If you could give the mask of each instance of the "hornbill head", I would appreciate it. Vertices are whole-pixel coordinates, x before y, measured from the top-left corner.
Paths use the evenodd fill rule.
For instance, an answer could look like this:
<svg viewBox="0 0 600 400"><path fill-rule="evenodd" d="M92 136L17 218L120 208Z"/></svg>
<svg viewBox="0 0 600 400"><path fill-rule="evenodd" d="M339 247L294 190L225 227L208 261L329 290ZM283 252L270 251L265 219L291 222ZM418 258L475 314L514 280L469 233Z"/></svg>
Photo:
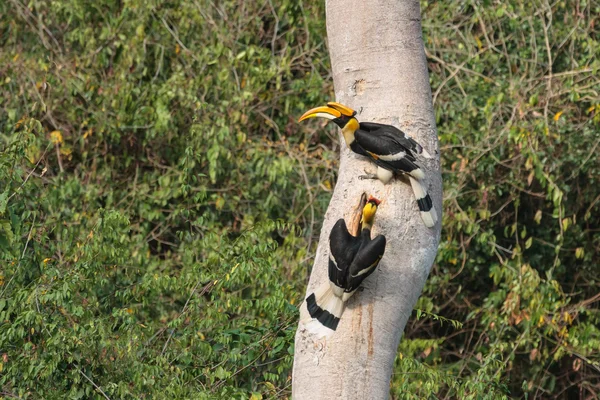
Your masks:
<svg viewBox="0 0 600 400"><path fill-rule="evenodd" d="M327 106L314 108L306 112L300 117L299 122L311 118L319 117L331 120L339 126L345 134L353 134L359 127L359 123L355 117L356 111L344 105L334 102L328 102Z"/></svg>
<svg viewBox="0 0 600 400"><path fill-rule="evenodd" d="M371 196L368 200L363 209L362 217L361 219L362 229L370 229L373 223L377 209L377 208L381 201Z"/></svg>

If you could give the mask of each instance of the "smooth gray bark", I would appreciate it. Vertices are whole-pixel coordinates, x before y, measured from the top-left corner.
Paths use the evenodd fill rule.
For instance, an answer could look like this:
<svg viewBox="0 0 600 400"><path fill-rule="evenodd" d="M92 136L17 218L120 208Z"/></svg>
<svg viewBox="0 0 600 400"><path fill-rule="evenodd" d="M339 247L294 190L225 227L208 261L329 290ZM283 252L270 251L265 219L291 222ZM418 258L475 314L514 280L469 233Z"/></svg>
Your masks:
<svg viewBox="0 0 600 400"><path fill-rule="evenodd" d="M356 293L348 303L337 330L332 336L320 340L309 334L300 323L296 336L293 384L293 399L386 399L389 395L389 384L399 341L406 323L421 292L436 255L440 237L442 188L435 120L422 37L419 0L328 0L326 9L328 39L337 101L359 111L358 121L373 121L395 125L416 139L434 158L430 160L420 159L420 165L427 173L425 184L432 198L440 220L434 228L428 229L423 225L409 182L403 178L397 178L385 186L381 182L357 179L366 170L373 173L377 168L364 158L350 152L340 136L342 146L339 176L324 222L307 294L327 279L328 237L333 224L343 216L348 223L363 191L383 201L378 208L372 235L383 234L388 238L386 252L377 270L363 283L364 291ZM308 316L304 304L301 308L301 320Z"/></svg>

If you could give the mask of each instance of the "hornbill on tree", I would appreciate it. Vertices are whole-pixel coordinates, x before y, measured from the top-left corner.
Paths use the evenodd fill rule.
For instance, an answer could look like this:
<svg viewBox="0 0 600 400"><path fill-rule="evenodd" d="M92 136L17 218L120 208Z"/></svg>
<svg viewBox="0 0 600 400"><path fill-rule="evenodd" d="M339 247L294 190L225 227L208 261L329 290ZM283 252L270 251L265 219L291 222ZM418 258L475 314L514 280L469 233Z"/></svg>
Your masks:
<svg viewBox="0 0 600 400"><path fill-rule="evenodd" d="M329 280L308 296L306 300L307 309L312 320L306 324L308 330L323 336L336 330L347 301L355 292L363 281L375 270L385 251L386 241L385 236L379 235L371 240L371 228L380 201L370 196L363 209L359 228L360 236L354 236L348 231L344 218L339 219L332 229L329 238L330 256L329 254L328 274Z"/></svg>
<svg viewBox="0 0 600 400"><path fill-rule="evenodd" d="M358 122L355 116L357 112L339 103L330 102L324 107L318 107L308 111L300 117L299 122L309 118L319 117L331 120L341 128L346 143L353 152L370 158L378 167L376 174L360 175L360 179L379 179L385 184L389 182L395 173L400 173L408 176L424 223L427 227L433 227L437 221L437 215L431 199L421 181L425 178L425 174L416 163L416 154L420 154L427 158L431 158L428 152L413 139L394 126L368 122Z"/></svg>

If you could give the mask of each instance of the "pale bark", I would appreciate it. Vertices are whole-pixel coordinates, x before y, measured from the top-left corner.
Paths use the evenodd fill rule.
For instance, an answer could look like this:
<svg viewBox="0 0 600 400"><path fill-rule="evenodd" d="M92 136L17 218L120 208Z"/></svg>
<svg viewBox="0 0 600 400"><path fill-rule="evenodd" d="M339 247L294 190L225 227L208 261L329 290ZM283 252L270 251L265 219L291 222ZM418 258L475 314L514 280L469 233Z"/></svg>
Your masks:
<svg viewBox="0 0 600 400"><path fill-rule="evenodd" d="M395 125L416 139L433 156L432 160L421 160L420 164L427 174L425 184L432 198L440 220L434 228L428 229L423 225L410 185L406 180L397 178L385 186L379 181L358 180L365 169L374 172L376 167L364 158L351 153L340 136L341 149L339 177L324 221L307 294L327 279L328 239L331 228L339 218L345 217L347 223L363 191L382 200L376 215L373 235L384 234L387 238L386 252L377 270L363 283L364 291L357 293L349 302L336 332L326 339L317 340L300 326L296 335L293 386L293 399L386 399L389 395L389 384L399 341L406 323L421 292L436 255L440 237L442 189L437 136L421 28L419 0L328 0L326 9L328 40L337 101L360 111L358 121L374 121ZM301 319L307 318L307 311L305 305L301 309Z"/></svg>

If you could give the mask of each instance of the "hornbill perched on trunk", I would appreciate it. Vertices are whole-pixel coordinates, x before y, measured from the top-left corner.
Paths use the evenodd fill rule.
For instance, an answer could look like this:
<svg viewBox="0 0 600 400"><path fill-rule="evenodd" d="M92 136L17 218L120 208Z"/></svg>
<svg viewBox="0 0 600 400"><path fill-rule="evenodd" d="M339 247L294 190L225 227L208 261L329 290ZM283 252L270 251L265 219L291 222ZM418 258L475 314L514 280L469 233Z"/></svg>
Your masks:
<svg viewBox="0 0 600 400"><path fill-rule="evenodd" d="M427 227L433 227L437 221L437 215L431 199L421 182L426 176L416 163L415 154L420 154L427 158L431 158L428 152L413 139L394 126L376 123L364 122L359 123L355 116L357 112L339 103L329 102L326 107L318 107L310 110L300 117L299 122L309 118L319 117L331 120L341 128L346 143L353 152L370 158L378 167L376 174L360 175L360 179L379 179L385 184L389 182L395 173L400 173L408 176L424 223Z"/></svg>
<svg viewBox="0 0 600 400"><path fill-rule="evenodd" d="M375 270L385 251L386 241L385 236L379 235L371 240L371 228L380 201L371 197L364 206L360 223L360 236L355 237L348 231L344 218L339 219L333 227L329 237L330 252L328 270L329 281L320 286L316 291L308 296L306 300L307 308L312 320L306 324L307 329L318 335L323 336L335 331L344 310L345 304L358 288L363 281Z"/></svg>

